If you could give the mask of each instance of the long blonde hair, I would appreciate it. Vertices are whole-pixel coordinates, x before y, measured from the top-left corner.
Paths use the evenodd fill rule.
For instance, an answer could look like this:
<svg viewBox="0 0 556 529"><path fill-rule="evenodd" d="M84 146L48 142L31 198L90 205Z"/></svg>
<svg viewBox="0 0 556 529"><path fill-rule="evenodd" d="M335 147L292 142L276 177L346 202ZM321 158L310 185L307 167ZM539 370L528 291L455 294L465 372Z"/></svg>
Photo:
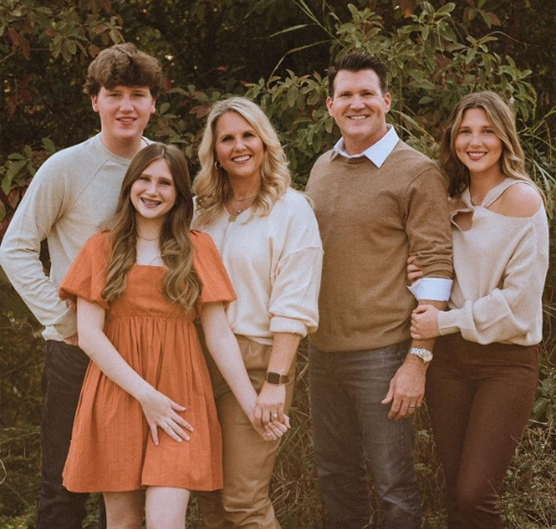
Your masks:
<svg viewBox="0 0 556 529"><path fill-rule="evenodd" d="M455 143L464 114L468 109L480 109L484 111L503 147L500 162L501 171L507 177L527 182L535 186L544 200L545 198L542 192L526 172L524 155L516 129L514 116L508 104L496 93L489 91L484 91L465 95L451 112L440 145L440 165L449 179L449 196L456 196L460 194L469 186L470 180L468 169L459 159L456 153Z"/></svg>
<svg viewBox="0 0 556 529"><path fill-rule="evenodd" d="M121 296L126 288L126 272L136 263L137 251L136 212L130 197L132 185L152 162L161 159L165 160L171 172L176 190L176 202L166 217L162 227L159 241L161 257L167 268L163 284L164 295L171 301L187 309L193 308L200 293L201 285L193 267L193 247L189 231L193 213L193 205L189 172L186 159L180 150L175 146L153 143L140 151L133 159L127 171L123 181L113 225L109 233L109 238L112 245L112 253L107 276L106 285L102 293L102 298L109 302Z"/></svg>
<svg viewBox="0 0 556 529"><path fill-rule="evenodd" d="M212 108L208 116L206 126L199 149L199 157L201 168L196 177L193 184L193 189L196 195L199 214L197 221L200 226L207 226L221 212L225 202L231 197L232 192L227 174L221 166L215 162L216 127L219 117L228 112L235 112L244 118L253 128L262 141L264 149L263 160L261 171L262 178L260 191L252 207L252 211L262 216L268 215L274 204L286 191L291 181L291 177L286 157L277 135L267 116L257 104L247 98L234 96L228 99L217 102Z"/></svg>

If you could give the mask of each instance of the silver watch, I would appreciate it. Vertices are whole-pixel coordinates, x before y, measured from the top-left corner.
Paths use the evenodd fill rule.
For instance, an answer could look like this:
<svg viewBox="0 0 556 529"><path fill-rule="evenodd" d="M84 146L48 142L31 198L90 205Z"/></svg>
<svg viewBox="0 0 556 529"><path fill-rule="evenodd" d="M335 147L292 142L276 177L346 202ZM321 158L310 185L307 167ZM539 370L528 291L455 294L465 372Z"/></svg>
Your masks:
<svg viewBox="0 0 556 529"><path fill-rule="evenodd" d="M425 348L411 347L410 346L409 353L417 356L422 359L424 363L428 363L429 362L433 359L433 355L431 351Z"/></svg>

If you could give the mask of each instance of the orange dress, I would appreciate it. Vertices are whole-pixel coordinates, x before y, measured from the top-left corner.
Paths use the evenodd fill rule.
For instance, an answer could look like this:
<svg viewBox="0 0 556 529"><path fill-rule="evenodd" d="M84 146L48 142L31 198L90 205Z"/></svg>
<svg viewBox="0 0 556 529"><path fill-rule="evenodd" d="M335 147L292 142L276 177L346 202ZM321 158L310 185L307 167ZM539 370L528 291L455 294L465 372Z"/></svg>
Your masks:
<svg viewBox="0 0 556 529"><path fill-rule="evenodd" d="M74 301L79 297L99 304L107 311L104 332L127 363L159 391L187 408L181 415L195 428L190 441L176 442L159 428L159 446L155 446L139 402L109 379L91 362L87 371L76 414L70 448L63 475L65 488L75 492L109 492L137 490L149 486L175 487L196 490L213 490L222 488L222 454L221 435L210 378L194 323L201 304L209 302L229 302L235 299L234 292L215 245L207 234L192 230L191 236L194 248L194 267L203 288L195 311L186 311L171 303L162 293L162 283L166 271L165 267L134 265L128 272L125 293L109 305L100 297L105 284L106 265L110 250L106 231L95 235L88 240L75 260L60 287L60 297Z"/></svg>

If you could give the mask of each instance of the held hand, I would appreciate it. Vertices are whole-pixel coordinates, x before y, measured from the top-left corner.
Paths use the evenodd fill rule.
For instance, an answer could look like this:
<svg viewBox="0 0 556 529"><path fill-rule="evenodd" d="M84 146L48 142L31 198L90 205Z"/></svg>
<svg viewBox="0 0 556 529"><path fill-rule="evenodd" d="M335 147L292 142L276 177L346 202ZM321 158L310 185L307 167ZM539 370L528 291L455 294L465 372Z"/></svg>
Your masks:
<svg viewBox="0 0 556 529"><path fill-rule="evenodd" d="M76 333L71 336L68 337L63 340L66 344L74 346L78 346L78 333Z"/></svg>
<svg viewBox="0 0 556 529"><path fill-rule="evenodd" d="M264 426L272 422L279 422L286 425L289 429L289 421L284 413L284 408L286 396L286 389L284 384L276 385L265 382L257 398L254 413L254 417L257 424Z"/></svg>
<svg viewBox="0 0 556 529"><path fill-rule="evenodd" d="M436 338L440 335L438 324L438 315L440 311L435 307L431 305L421 305L413 310L410 329L412 338L415 340L424 340Z"/></svg>
<svg viewBox="0 0 556 529"><path fill-rule="evenodd" d="M418 280L422 278L422 270L418 266L414 264L416 258L415 254L407 259L407 274L409 283L412 284Z"/></svg>
<svg viewBox="0 0 556 529"><path fill-rule="evenodd" d="M158 426L176 442L188 441L190 438L187 431L193 432L193 427L176 412L183 412L186 408L180 405L153 388L140 402L147 421L149 425L155 446L159 446Z"/></svg>
<svg viewBox="0 0 556 529"><path fill-rule="evenodd" d="M390 382L389 390L382 404L387 405L391 403L391 407L388 416L389 419L400 420L411 416L417 409L421 407L425 391L425 380L426 366L419 357L409 358L415 355L409 355L400 367Z"/></svg>
<svg viewBox="0 0 556 529"><path fill-rule="evenodd" d="M289 417L283 413L284 422L283 423L277 420L270 422L264 426L261 426L261 423L256 421L253 414L249 414L248 417L253 427L262 438L266 441L275 441L282 437L287 432L290 427Z"/></svg>

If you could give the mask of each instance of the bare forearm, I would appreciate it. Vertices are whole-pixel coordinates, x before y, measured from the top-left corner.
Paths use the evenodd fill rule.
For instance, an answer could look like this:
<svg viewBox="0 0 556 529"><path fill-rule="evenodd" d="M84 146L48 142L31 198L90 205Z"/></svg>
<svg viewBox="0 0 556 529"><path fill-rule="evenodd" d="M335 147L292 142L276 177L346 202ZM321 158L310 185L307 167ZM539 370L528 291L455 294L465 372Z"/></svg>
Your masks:
<svg viewBox="0 0 556 529"><path fill-rule="evenodd" d="M239 403L241 407L247 415L252 414L254 408L257 395L249 379L237 341L231 331L218 339L210 338L210 332L207 338L207 347L217 366Z"/></svg>
<svg viewBox="0 0 556 529"><path fill-rule="evenodd" d="M101 330L91 329L84 329L82 325L79 331L79 345L106 376L125 391L140 402L147 393L155 389L149 384L134 370L126 362Z"/></svg>
<svg viewBox="0 0 556 529"><path fill-rule="evenodd" d="M274 333L272 352L267 371L276 372L285 375L288 373L293 361L301 339L301 335L290 333Z"/></svg>

